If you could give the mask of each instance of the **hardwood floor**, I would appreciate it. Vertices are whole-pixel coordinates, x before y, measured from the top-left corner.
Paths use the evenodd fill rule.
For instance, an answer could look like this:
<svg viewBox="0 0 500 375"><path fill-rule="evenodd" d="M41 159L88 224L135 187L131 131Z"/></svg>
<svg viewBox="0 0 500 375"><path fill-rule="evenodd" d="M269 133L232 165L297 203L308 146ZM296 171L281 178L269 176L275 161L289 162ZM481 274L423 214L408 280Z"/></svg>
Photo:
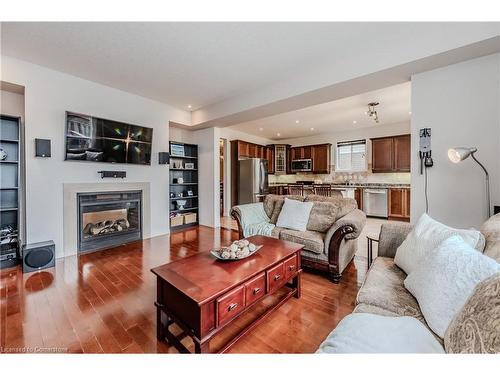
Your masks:
<svg viewBox="0 0 500 375"><path fill-rule="evenodd" d="M236 232L224 229L217 230L202 226L90 254L58 259L54 268L24 275L19 267L0 271L0 352L31 352L136 353L177 353L174 348L155 339L156 311L153 304L156 291L156 280L150 269L156 266L188 256L200 251L206 251L221 243L226 244L238 237ZM304 272L301 298L290 300L276 311L261 325L241 340L231 349L230 353L305 353L314 352L322 341L343 317L352 311L357 291L366 271L366 262L361 258L350 264L340 284L332 284L323 275ZM263 309L272 301L265 298L253 312L239 318L228 328L227 336L232 335L247 322L258 309ZM190 339L186 338L186 346Z"/></svg>

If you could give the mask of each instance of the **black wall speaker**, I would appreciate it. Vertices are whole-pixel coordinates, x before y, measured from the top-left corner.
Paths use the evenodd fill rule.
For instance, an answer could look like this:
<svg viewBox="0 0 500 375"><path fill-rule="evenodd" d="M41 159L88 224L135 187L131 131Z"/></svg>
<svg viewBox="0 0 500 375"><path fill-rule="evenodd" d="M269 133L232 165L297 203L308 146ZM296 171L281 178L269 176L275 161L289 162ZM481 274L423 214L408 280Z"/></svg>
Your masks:
<svg viewBox="0 0 500 375"><path fill-rule="evenodd" d="M25 273L31 272L47 268L53 267L55 264L55 245L53 241L46 241L44 242L34 243L32 244L24 245L22 249L23 271Z"/></svg>
<svg viewBox="0 0 500 375"><path fill-rule="evenodd" d="M49 139L35 139L35 156L38 157L51 157L51 143Z"/></svg>
<svg viewBox="0 0 500 375"><path fill-rule="evenodd" d="M169 152L159 152L159 164L169 164L170 157Z"/></svg>

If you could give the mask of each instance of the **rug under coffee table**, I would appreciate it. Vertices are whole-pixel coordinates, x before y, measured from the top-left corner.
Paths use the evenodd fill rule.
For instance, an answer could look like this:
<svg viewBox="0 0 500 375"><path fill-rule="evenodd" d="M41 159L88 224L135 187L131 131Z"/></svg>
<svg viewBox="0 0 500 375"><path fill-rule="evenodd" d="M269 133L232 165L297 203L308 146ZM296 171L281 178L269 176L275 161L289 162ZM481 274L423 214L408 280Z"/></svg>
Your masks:
<svg viewBox="0 0 500 375"><path fill-rule="evenodd" d="M248 310L264 297L283 289L286 285L287 291L273 306L266 310L223 346L218 352L225 352L237 341L293 296L300 299L301 271L300 249L304 246L293 243L263 236L248 237L249 242L263 246L259 251L247 258L235 261L221 261L216 259L207 251L151 269L157 277L157 338L175 346L182 353L190 352L180 341L188 334L193 340L196 353L210 353L209 342L236 318ZM175 322L184 332L180 335L176 336L168 329Z"/></svg>

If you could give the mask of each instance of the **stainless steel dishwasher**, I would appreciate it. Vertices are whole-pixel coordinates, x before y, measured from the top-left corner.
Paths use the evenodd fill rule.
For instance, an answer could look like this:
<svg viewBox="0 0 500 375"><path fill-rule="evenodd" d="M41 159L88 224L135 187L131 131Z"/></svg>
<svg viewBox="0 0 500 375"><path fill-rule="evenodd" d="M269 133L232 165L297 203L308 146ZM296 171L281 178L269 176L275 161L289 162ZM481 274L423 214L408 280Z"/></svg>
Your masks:
<svg viewBox="0 0 500 375"><path fill-rule="evenodd" d="M363 191L363 210L366 214L368 216L387 218L388 216L388 188L364 188Z"/></svg>

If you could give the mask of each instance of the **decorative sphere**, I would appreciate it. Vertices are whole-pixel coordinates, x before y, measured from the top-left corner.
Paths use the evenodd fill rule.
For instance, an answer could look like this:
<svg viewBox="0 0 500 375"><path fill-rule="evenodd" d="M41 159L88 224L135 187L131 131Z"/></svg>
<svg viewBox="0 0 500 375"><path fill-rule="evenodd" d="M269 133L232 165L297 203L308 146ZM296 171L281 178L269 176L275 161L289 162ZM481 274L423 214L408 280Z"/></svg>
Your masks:
<svg viewBox="0 0 500 375"><path fill-rule="evenodd" d="M250 252L254 252L256 249L256 248L255 244L251 243L248 245L248 247Z"/></svg>
<svg viewBox="0 0 500 375"><path fill-rule="evenodd" d="M221 255L220 253L221 258L225 259L229 259L230 258L230 254L229 251L225 250L227 251L222 251Z"/></svg>
<svg viewBox="0 0 500 375"><path fill-rule="evenodd" d="M230 246L231 253L232 252L236 252L238 249L238 245L234 243Z"/></svg>
<svg viewBox="0 0 500 375"><path fill-rule="evenodd" d="M0 160L5 160L7 158L7 154L6 151L1 148L0 149Z"/></svg>

